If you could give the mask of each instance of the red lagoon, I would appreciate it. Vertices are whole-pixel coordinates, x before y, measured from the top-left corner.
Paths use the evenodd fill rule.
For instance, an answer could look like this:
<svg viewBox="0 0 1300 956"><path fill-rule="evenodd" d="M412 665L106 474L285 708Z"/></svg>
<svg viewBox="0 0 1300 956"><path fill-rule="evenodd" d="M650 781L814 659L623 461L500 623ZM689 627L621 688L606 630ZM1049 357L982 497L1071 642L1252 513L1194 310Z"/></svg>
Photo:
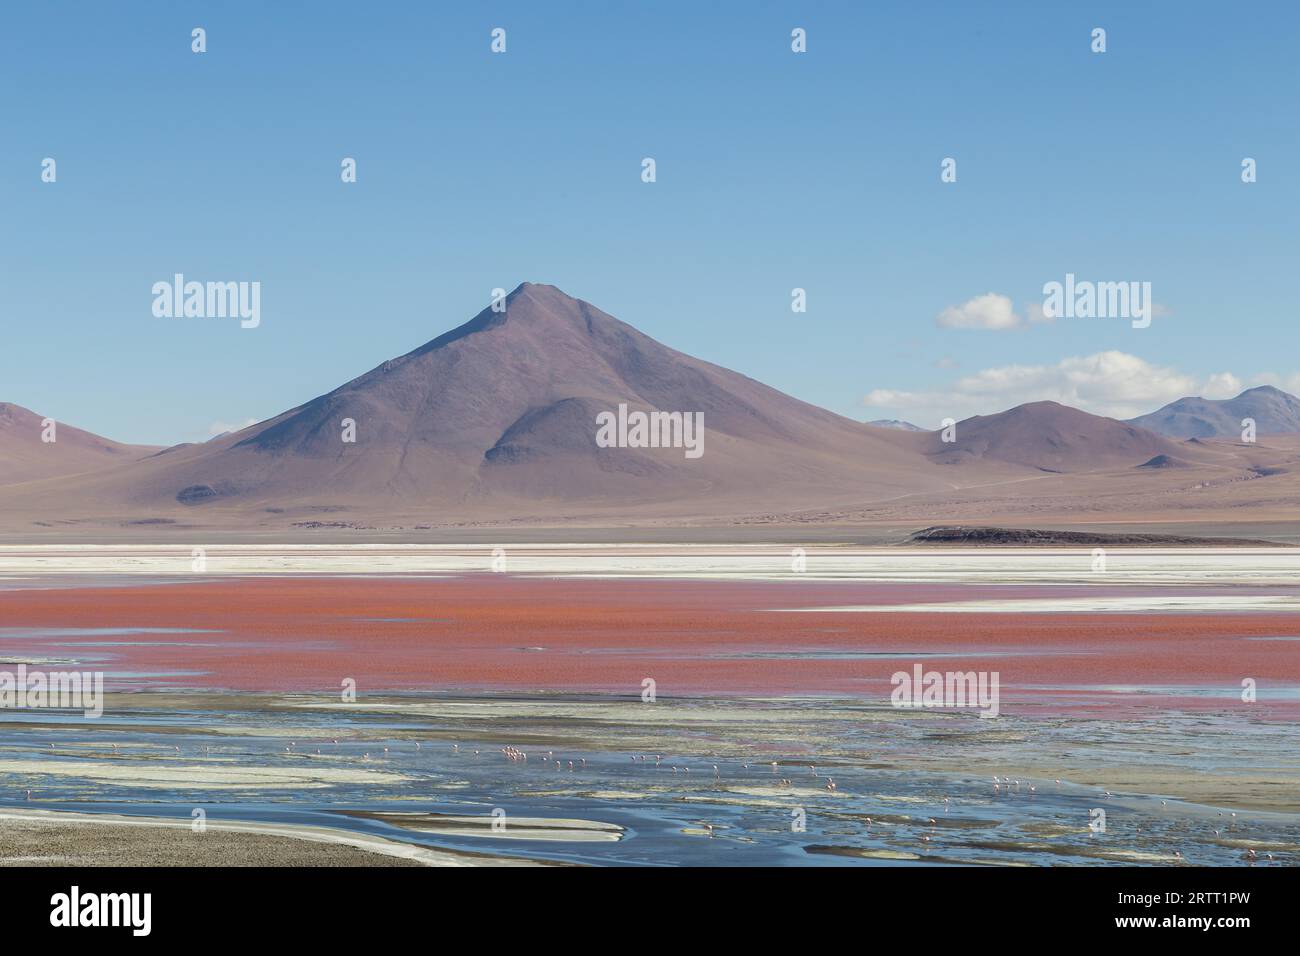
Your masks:
<svg viewBox="0 0 1300 956"><path fill-rule="evenodd" d="M610 692L639 696L644 677L655 679L658 695L762 694L767 695L847 694L888 700L890 675L921 661L939 670L999 671L1003 695L1059 695L1064 687L1076 701L1122 688L1157 688L1165 703L1191 700L1196 688L1225 688L1212 703L1221 707L1246 677L1258 682L1262 703L1268 687L1300 686L1300 643L1295 615L1267 613L1052 613L818 612L784 613L776 609L971 599L972 590L956 586L528 578L488 573L447 578L265 577L119 587L59 588L0 592L0 656L74 658L89 652L114 684L114 673L176 675L156 678L157 686L276 692L336 692L347 677L362 691L466 690ZM1051 596L1067 588L984 588L978 597ZM71 633L81 628L114 629L114 639ZM191 634L131 634L146 629L201 629Z"/></svg>

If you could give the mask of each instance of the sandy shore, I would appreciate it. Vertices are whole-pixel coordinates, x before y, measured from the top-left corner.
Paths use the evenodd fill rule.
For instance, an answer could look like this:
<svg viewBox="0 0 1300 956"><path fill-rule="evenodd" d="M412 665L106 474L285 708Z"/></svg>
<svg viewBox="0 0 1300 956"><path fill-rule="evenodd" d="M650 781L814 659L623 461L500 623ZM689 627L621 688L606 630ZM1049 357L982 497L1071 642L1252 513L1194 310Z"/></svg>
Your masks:
<svg viewBox="0 0 1300 956"><path fill-rule="evenodd" d="M350 815L379 820L411 831L442 836L467 836L478 838L570 843L593 842L617 842L623 834L623 828L617 825L591 820L515 816L493 821L482 816L467 816L413 812L354 812Z"/></svg>
<svg viewBox="0 0 1300 956"><path fill-rule="evenodd" d="M231 821L208 821L203 832L194 832L189 821L162 818L31 810L0 810L0 866L448 866L539 865L532 861L432 849L338 829Z"/></svg>

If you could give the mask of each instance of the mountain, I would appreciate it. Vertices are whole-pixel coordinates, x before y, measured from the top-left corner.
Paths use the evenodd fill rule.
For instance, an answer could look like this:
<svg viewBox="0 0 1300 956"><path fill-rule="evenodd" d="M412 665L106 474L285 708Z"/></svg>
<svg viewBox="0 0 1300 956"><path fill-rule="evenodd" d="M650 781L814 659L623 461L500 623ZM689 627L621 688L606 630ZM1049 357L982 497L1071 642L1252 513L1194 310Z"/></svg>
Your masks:
<svg viewBox="0 0 1300 956"><path fill-rule="evenodd" d="M0 485L96 471L140 459L156 451L157 447L130 445L116 442L60 422L55 423L52 442L45 442L42 436L46 433L45 417L21 406L0 402Z"/></svg>
<svg viewBox="0 0 1300 956"><path fill-rule="evenodd" d="M547 285L523 283L506 298L503 312L489 309L421 346L273 418L209 440L159 450L119 445L60 426L58 454L71 454L83 437L91 461L24 473L34 480L0 486L0 529L35 536L137 535L229 530L283 538L322 529L420 531L443 529L719 525L765 534L769 528L1000 520L1008 528L1068 516L1186 515L1191 488L1201 515L1295 514L1300 449L1281 441L1253 446L1194 440L1178 443L1145 429L1050 402L1038 402L957 423L951 444L939 432L911 431L854 421L793 398L743 375L671 349L597 308ZM638 442L643 414L668 428L664 447ZM19 426L28 462L40 438L29 417Z"/></svg>
<svg viewBox="0 0 1300 956"><path fill-rule="evenodd" d="M296 516L398 515L446 520L582 513L708 513L721 507L746 511L863 500L947 487L951 481L907 443L908 434L886 432L812 406L737 373L670 349L586 302L571 298L552 286L524 283L506 298L504 311L484 310L467 322L329 392L264 422L204 443L170 449L106 480L63 483L51 495L121 505L129 512L155 514L178 509L191 521L221 508ZM618 414L622 405L629 414L655 411L703 417L703 454L693 458L684 448L600 447L597 416ZM343 441L348 420L355 425L355 442Z"/></svg>
<svg viewBox="0 0 1300 956"><path fill-rule="evenodd" d="M931 459L949 465L969 464L974 461L998 462L1036 469L1044 472L1073 473L1139 465L1161 455L1171 458L1186 454L1176 443L1145 429L1111 419L1100 417L1049 400L1021 405L997 414L969 418L956 424L953 443L944 443L942 432L931 433L927 454Z"/></svg>
<svg viewBox="0 0 1300 956"><path fill-rule="evenodd" d="M1300 433L1300 399L1272 386L1261 386L1246 390L1234 398L1223 400L1212 400L1196 397L1182 398L1148 414L1129 420L1129 424L1149 429L1165 436L1184 439L1220 437L1240 439L1243 429L1242 420L1249 417L1255 419L1257 435L1291 433Z"/></svg>
<svg viewBox="0 0 1300 956"><path fill-rule="evenodd" d="M868 422L868 424L878 427L894 429L910 432L924 432L926 430L909 422L895 419L883 419Z"/></svg>

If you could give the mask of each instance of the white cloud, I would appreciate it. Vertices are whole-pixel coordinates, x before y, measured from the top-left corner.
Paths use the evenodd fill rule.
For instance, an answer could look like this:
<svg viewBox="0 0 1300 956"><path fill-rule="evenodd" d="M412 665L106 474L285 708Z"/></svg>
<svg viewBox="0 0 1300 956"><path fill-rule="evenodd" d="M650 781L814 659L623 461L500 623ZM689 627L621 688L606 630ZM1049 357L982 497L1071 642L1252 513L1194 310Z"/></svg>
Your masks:
<svg viewBox="0 0 1300 956"><path fill-rule="evenodd" d="M208 428L208 437L214 437L227 433L241 430L257 423L259 419L249 418L242 424L232 424L219 421L215 421L210 424Z"/></svg>
<svg viewBox="0 0 1300 956"><path fill-rule="evenodd" d="M1052 400L1096 414L1123 419L1145 414L1183 396L1198 395L1209 398L1232 397L1241 391L1243 382L1229 371L1200 378L1166 367L1153 365L1136 356L1113 350L1090 355L1066 358L1053 365L1009 365L986 369L958 379L945 389L919 392L875 389L865 397L864 404L913 421L924 427L935 427L943 417L962 418L1001 411L1027 402Z"/></svg>
<svg viewBox="0 0 1300 956"><path fill-rule="evenodd" d="M1014 311L1012 300L1006 296L990 292L971 299L957 306L948 306L936 316L936 322L941 328L1004 330L1017 328L1024 322Z"/></svg>
<svg viewBox="0 0 1300 956"><path fill-rule="evenodd" d="M1028 325L1054 322L1055 318L1046 309L1044 301L1036 300L1027 303L1022 314L1016 312L1012 299L1006 295L990 292L970 299L960 305L948 306L936 316L935 321L938 327L952 329L975 329L1001 331L1020 329ZM1174 314L1169 307L1159 302L1151 305L1153 318L1165 318Z"/></svg>

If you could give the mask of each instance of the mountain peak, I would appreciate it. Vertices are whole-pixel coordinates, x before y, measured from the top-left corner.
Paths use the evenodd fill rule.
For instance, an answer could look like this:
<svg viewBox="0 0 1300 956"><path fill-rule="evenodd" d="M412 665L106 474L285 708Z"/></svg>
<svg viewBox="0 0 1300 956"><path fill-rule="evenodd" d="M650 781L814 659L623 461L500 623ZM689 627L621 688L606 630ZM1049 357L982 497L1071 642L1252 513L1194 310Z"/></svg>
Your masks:
<svg viewBox="0 0 1300 956"><path fill-rule="evenodd" d="M1272 385L1262 385L1245 390L1233 398L1219 400L1191 397L1176 400L1151 413L1129 420L1131 424L1151 429L1167 436L1184 439L1194 438L1233 437L1241 435L1243 419L1254 419L1258 434L1300 433L1300 399Z"/></svg>
<svg viewBox="0 0 1300 956"><path fill-rule="evenodd" d="M525 291L554 293L569 299L575 298L562 291L556 286L550 284L527 281L523 281L509 294L512 296Z"/></svg>
<svg viewBox="0 0 1300 956"><path fill-rule="evenodd" d="M505 297L507 307L519 300L528 300L538 304L548 305L552 307L579 307L583 304L581 300L569 295L555 285L525 281L521 283Z"/></svg>
<svg viewBox="0 0 1300 956"><path fill-rule="evenodd" d="M896 419L879 419L866 422L869 425L909 432L923 432L928 430L920 427L908 421Z"/></svg>
<svg viewBox="0 0 1300 956"><path fill-rule="evenodd" d="M1261 385L1243 391L1237 396L1237 400L1249 395L1276 396L1293 397L1284 391L1272 385Z"/></svg>
<svg viewBox="0 0 1300 956"><path fill-rule="evenodd" d="M556 286L523 281L504 297L504 309L496 309L490 304L468 321L440 335L403 357L414 357L436 350L474 334L521 322L527 325L543 324L546 320L566 319L571 322L576 318L586 316L591 310L588 304L565 293Z"/></svg>
<svg viewBox="0 0 1300 956"><path fill-rule="evenodd" d="M941 433L934 433L929 452L931 459L944 464L961 464L977 460L995 460L1051 472L1085 471L1136 465L1162 454L1171 455L1177 447L1157 434L1049 400L1025 403L992 415L976 416L956 423L955 440L943 441Z"/></svg>

